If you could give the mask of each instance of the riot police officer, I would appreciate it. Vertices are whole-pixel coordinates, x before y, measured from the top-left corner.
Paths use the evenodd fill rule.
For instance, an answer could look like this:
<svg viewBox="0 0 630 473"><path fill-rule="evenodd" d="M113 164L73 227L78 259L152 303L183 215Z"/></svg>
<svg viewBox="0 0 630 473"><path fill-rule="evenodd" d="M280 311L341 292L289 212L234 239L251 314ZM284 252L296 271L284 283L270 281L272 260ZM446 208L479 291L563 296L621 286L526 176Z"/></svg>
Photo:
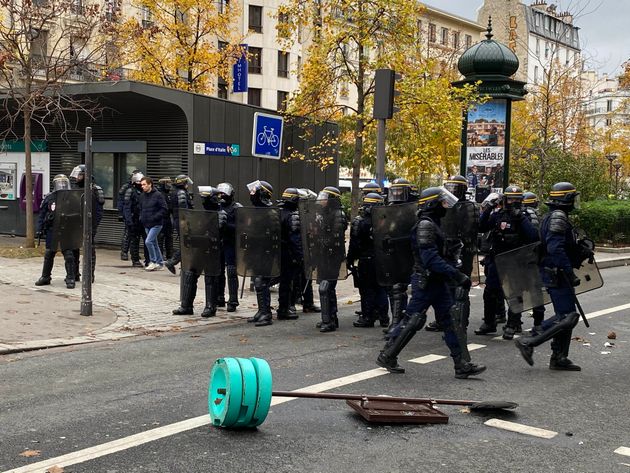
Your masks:
<svg viewBox="0 0 630 473"><path fill-rule="evenodd" d="M226 278L228 288L229 298L227 304L227 312L234 312L239 304L238 299L238 278L236 266L236 256L235 252L236 238L236 209L243 206L234 200L234 187L228 182L219 183L217 188L220 198L221 210L225 211L227 218L226 226L223 232L223 255L224 257L222 274L219 278L218 289L218 306L224 295Z"/></svg>
<svg viewBox="0 0 630 473"><path fill-rule="evenodd" d="M131 173L127 182L122 185L118 191L117 208L119 215L118 220L125 223L124 214L124 208L125 196L128 189L132 184L132 176L137 173L143 173L138 169L134 169ZM124 226L121 244L121 252L120 257L122 261L127 261L130 243L129 238L129 231L126 223Z"/></svg>
<svg viewBox="0 0 630 473"><path fill-rule="evenodd" d="M549 201L545 203L551 210L541 221L541 237L544 255L541 262L541 273L543 282L551 298L555 315L541 323L542 332L530 337L522 337L514 341L528 365L533 365L533 353L535 347L552 338L552 353L548 367L553 370L580 371L580 367L572 362L568 357L573 327L579 322L579 315L576 311L575 296L575 288L581 282L573 270L579 269L584 261L588 259L592 262L594 246L590 240L578 239L574 228L569 219L569 214L576 206L579 201L579 193L574 185L568 182L560 182L553 185L549 197Z"/></svg>
<svg viewBox="0 0 630 473"><path fill-rule="evenodd" d="M285 189L282 194L282 198L277 202L280 209L281 237L281 271L279 285L279 292L277 316L278 320L293 320L298 318L295 308L292 304L293 286L297 273L300 269L303 256L302 244L300 232L300 218L298 210L299 193L297 188L290 187Z"/></svg>
<svg viewBox="0 0 630 473"><path fill-rule="evenodd" d="M322 207L322 217L318 221L322 238L318 246L328 253L320 255L322 260L318 262L322 270L324 265L328 273L338 273L345 256L344 234L347 228L347 219L343 211L341 201L341 192L335 186L326 186L319 194L317 198L318 205ZM323 333L335 331L339 326L336 288L338 279L321 278L321 274L325 271L318 271L319 294L321 307L321 322L318 326L319 331ZM340 253L334 250L339 247ZM323 215L328 216L323 219Z"/></svg>
<svg viewBox="0 0 630 473"><path fill-rule="evenodd" d="M172 258L173 254L173 229L171 216L172 214L172 206L170 200L170 193L172 189L172 179L167 176L159 179L156 187L159 192L161 192L165 199L167 206L167 215L160 233L158 236L158 241L161 251L166 259Z"/></svg>
<svg viewBox="0 0 630 473"><path fill-rule="evenodd" d="M247 319L248 322L254 323L256 327L271 325L272 323L271 301L270 288L271 278L259 275L254 275L254 285L257 298L258 310L254 316ZM273 188L267 181L258 180L248 184L248 189L250 193L250 200L253 206L257 207L268 208L273 206L272 200Z"/></svg>
<svg viewBox="0 0 630 473"><path fill-rule="evenodd" d="M405 282L398 282L387 288L392 316L392 322L388 329L383 329L386 332L399 322L402 318L408 302L407 293L407 288L408 284ZM392 183L389 189L387 201L389 205L393 205L407 203L417 201L418 197L414 191L411 184L407 179L401 178L397 178ZM383 327L386 322L389 326L389 319L386 313L380 321Z"/></svg>
<svg viewBox="0 0 630 473"><path fill-rule="evenodd" d="M187 270L183 270L181 274L180 285L180 295L181 299L179 308L173 310L173 315L193 315L193 305L196 294L198 280L200 276L200 271ZM202 205L205 210L218 212L218 229L220 235L226 226L227 218L226 212L220 209L220 194L217 189L211 186L199 186L198 190L202 201ZM208 275L204 271L205 307L200 316L204 318L215 317L217 308L216 301L217 276Z"/></svg>
<svg viewBox="0 0 630 473"><path fill-rule="evenodd" d="M525 215L538 233L540 230L540 220L538 212L539 202L538 196L532 192L524 192L523 209ZM533 331L537 333L543 330L539 327L544 319L545 310L544 306L539 306L532 309L534 326Z"/></svg>
<svg viewBox="0 0 630 473"><path fill-rule="evenodd" d="M173 221L173 228L179 237L179 209L192 209L193 207L192 197L188 191L189 187L193 185L193 181L186 175L181 174L177 176L173 182L173 188L170 194L170 206L172 211ZM164 265L171 273L175 274L175 266L181 262L181 248L178 246L174 251L173 257L170 259L165 261Z"/></svg>
<svg viewBox="0 0 630 473"><path fill-rule="evenodd" d="M314 304L312 280L306 278L303 260L300 264L300 270L297 272L293 287L294 288L293 295L292 306L297 303L301 304L303 313L317 313L321 311L321 308ZM299 188L298 191L300 193L300 201L317 200L318 194L310 189L304 188Z"/></svg>
<svg viewBox="0 0 630 473"><path fill-rule="evenodd" d="M147 246L144 244L144 266L140 261L140 256L139 252L140 244L140 240L144 241L146 237L144 227L140 221L140 198L143 193L141 185L141 181L144 176L142 173L135 173L132 177L132 184L127 190L125 194L123 211L125 222L129 232L129 242L130 240L129 250L132 262L132 267L140 267L147 266L149 259Z"/></svg>
<svg viewBox="0 0 630 473"><path fill-rule="evenodd" d="M479 229L483 232L489 232L490 249L484 259L485 286L483 295L484 307L484 320L479 329L475 330L475 334L482 335L496 333L496 324L497 302L501 294L501 285L494 260L494 256L539 240L536 230L522 212L523 190L519 187L511 184L505 190L501 199L501 208L490 205L481 213ZM503 329L503 339L512 339L515 333L521 332L521 314L515 313L508 309L508 316L507 323Z"/></svg>
<svg viewBox="0 0 630 473"><path fill-rule="evenodd" d="M366 183L361 189L361 196L364 197L368 194L371 193L375 193L379 195L383 195L383 190L379 184L371 181L371 182Z"/></svg>
<svg viewBox="0 0 630 473"><path fill-rule="evenodd" d="M352 324L356 327L373 327L376 320L385 320L388 309L388 302L385 288L378 284L376 274L377 269L374 263L374 243L372 233L372 225L371 210L374 206L385 204L382 196L376 193L368 193L363 198L363 204L359 210L359 215L352 221L347 260L348 267L353 274L358 274L358 286L361 299L361 316ZM354 264L358 259L358 268ZM382 326L387 327L388 323Z"/></svg>
<svg viewBox="0 0 630 473"><path fill-rule="evenodd" d="M92 224L92 259L91 263L92 283L95 279L96 254L95 241L96 233L103 216L105 199L103 189L94 183L92 178L91 192L93 213ZM73 169L70 176L71 183L73 188L85 189L85 172L86 168L84 164L80 164ZM80 251L78 248L73 250L75 263L75 280L80 281Z"/></svg>
<svg viewBox="0 0 630 473"><path fill-rule="evenodd" d="M42 286L51 284L51 274L54 264L54 258L57 252L57 248L52 247L53 233L52 229L55 217L56 202L58 191L70 190L70 182L67 176L63 174L58 174L53 179L53 191L46 196L40 207L37 229L35 236L39 239L44 235L46 240L46 246L41 277L35 283L36 286ZM62 248L61 251L63 255L65 263L66 275L65 281L66 287L70 289L75 288L75 267L74 254L72 249L66 249Z"/></svg>
<svg viewBox="0 0 630 473"><path fill-rule="evenodd" d="M461 347L453 327L450 312L453 301L448 285L449 279L461 286L470 287L470 279L452 265L453 258L446 255L445 237L439 226L441 218L445 215L447 207L452 207L458 199L443 187L432 187L422 191L419 201L418 221L412 231L411 238L414 257L414 272L411 277L412 294L404 319L389 332L389 339L377 359L377 364L393 373L404 373L405 369L398 365L397 357L403 349L426 321L426 312L429 307L433 307L437 319L444 331L443 338L453 358L456 378L467 378L484 372L487 367L472 363L463 359Z"/></svg>

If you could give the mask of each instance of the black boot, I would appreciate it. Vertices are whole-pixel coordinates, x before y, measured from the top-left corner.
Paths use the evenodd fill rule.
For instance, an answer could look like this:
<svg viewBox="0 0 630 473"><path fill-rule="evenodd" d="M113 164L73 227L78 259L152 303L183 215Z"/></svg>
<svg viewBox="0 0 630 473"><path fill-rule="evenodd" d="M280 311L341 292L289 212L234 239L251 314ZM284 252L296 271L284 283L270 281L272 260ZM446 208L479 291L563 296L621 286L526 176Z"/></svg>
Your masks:
<svg viewBox="0 0 630 473"><path fill-rule="evenodd" d="M376 361L377 365L382 367L393 373L404 373L405 371L398 363L397 357L403 349L415 335L417 331L422 329L426 321L426 311L421 313L414 313L407 316L399 325L395 327L397 333L392 333L390 339L386 344L384 348L380 353Z"/></svg>
<svg viewBox="0 0 630 473"><path fill-rule="evenodd" d="M227 304L227 312L234 312L239 304L238 299L238 276L236 270L236 266L232 265L228 265L226 268L226 280L228 288L229 298Z"/></svg>
<svg viewBox="0 0 630 473"><path fill-rule="evenodd" d="M51 274L54 264L54 258L57 251L47 249L44 255L44 259L42 271L42 275L35 283L36 286L40 286L49 285L51 281Z"/></svg>
<svg viewBox="0 0 630 473"><path fill-rule="evenodd" d="M564 331L571 331L578 321L580 316L577 312L571 312L573 313L566 314L563 319L555 323L543 332L531 337L522 337L516 340L515 343L521 354L527 363L531 366L533 366L533 356L534 348L547 341ZM561 349L559 346L557 350Z"/></svg>
<svg viewBox="0 0 630 473"><path fill-rule="evenodd" d="M257 327L272 325L272 314L270 304L270 296L268 282L264 282L266 278L256 277L255 288L258 305L258 311L250 322L254 322Z"/></svg>
<svg viewBox="0 0 630 473"><path fill-rule="evenodd" d="M480 335L495 334L496 330L497 321L496 317L499 297L500 297L500 291L498 295L496 291L486 287L483 293L484 311L483 322L479 329L475 330L475 334Z"/></svg>
<svg viewBox="0 0 630 473"><path fill-rule="evenodd" d="M190 271L181 272L180 287L180 307L179 307L171 312L175 315L193 315L193 304L196 294L197 286L197 282L199 275Z"/></svg>
<svg viewBox="0 0 630 473"><path fill-rule="evenodd" d="M485 322L483 322L481 326L477 329L475 330L475 334L479 335L483 335L492 334L496 333L496 325L490 325Z"/></svg>
<svg viewBox="0 0 630 473"><path fill-rule="evenodd" d="M454 361L455 377L459 379L465 379L470 376L474 376L480 374L486 370L486 365L478 365L474 363L465 361L462 359L461 355L455 357L453 357Z"/></svg>
<svg viewBox="0 0 630 473"><path fill-rule="evenodd" d="M425 328L426 331L435 332L440 332L444 330L437 322L438 321L434 321L427 324L427 326Z"/></svg>
<svg viewBox="0 0 630 473"><path fill-rule="evenodd" d="M550 359L549 369L553 370L574 371L581 371L581 367L575 364L568 358L568 354L572 331L566 330L555 336L551 344L552 348L552 355Z"/></svg>
<svg viewBox="0 0 630 473"><path fill-rule="evenodd" d="M76 274L75 272L76 268L76 264L73 250L63 250L62 252L64 257L66 273L66 277L65 280L67 288L71 289L75 288L76 282Z"/></svg>
<svg viewBox="0 0 630 473"><path fill-rule="evenodd" d="M454 303L450 310L454 332L458 341L463 361L470 362L471 360L467 345L467 329L469 317L470 305L468 293L468 290L461 286L456 286L453 291L454 299Z"/></svg>
<svg viewBox="0 0 630 473"><path fill-rule="evenodd" d="M217 305L215 303L215 292L216 288L215 284L217 283L217 277L215 277L204 275L205 294L205 298L206 304L204 309L200 317L207 318L216 316Z"/></svg>
<svg viewBox="0 0 630 473"><path fill-rule="evenodd" d="M353 324L354 327L363 328L370 328L374 327L375 322L376 321L372 319L372 320L365 318L362 314Z"/></svg>
<svg viewBox="0 0 630 473"><path fill-rule="evenodd" d="M508 309L507 324L503 328L503 333L502 338L506 340L513 340L515 333L522 333L521 313L515 313Z"/></svg>
<svg viewBox="0 0 630 473"><path fill-rule="evenodd" d="M319 293L322 310L321 311L321 322L318 326L319 330L323 333L335 331L337 327L334 320L333 313L333 302L331 298L331 285L329 280L322 280L319 285Z"/></svg>
<svg viewBox="0 0 630 473"><path fill-rule="evenodd" d="M175 266L171 260L166 260L165 262L164 260L164 265L172 274L176 274L176 271Z"/></svg>

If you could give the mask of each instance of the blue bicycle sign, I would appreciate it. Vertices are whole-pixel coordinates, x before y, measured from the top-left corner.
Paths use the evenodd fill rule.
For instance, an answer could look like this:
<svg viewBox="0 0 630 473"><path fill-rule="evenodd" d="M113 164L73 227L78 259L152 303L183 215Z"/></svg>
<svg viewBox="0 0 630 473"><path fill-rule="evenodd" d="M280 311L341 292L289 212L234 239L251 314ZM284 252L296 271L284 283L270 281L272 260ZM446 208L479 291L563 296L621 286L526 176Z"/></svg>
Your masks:
<svg viewBox="0 0 630 473"><path fill-rule="evenodd" d="M259 112L254 113L254 121L252 141L252 155L258 157L274 159L280 159L281 155L281 149L283 126L283 117L271 115Z"/></svg>

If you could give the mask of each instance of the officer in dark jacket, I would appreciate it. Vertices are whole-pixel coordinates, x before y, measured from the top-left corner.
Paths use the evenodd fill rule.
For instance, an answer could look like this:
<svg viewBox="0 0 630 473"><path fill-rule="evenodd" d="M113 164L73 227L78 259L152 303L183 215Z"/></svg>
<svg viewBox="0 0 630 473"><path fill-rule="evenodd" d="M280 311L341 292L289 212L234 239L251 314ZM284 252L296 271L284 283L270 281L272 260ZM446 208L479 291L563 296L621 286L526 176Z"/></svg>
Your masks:
<svg viewBox="0 0 630 473"><path fill-rule="evenodd" d="M179 209L192 209L193 207L192 197L189 193L188 189L194 183L188 176L184 174L177 176L173 182L173 188L170 195L170 204L172 212L172 216L173 228L179 237ZM175 267L181 260L181 251L179 245L175 250L172 258L166 261L165 262L165 266L171 273L175 274Z"/></svg>
<svg viewBox="0 0 630 473"><path fill-rule="evenodd" d="M579 202L579 192L570 182L560 182L553 185L546 205L550 208L551 212L544 217L541 226L541 237L544 255L541 262L541 273L543 282L551 298L555 315L541 323L542 332L530 337L522 337L514 341L528 364L533 365L533 353L535 347L552 338L552 353L548 367L553 370L580 371L580 367L568 359L569 350L573 329L579 320L579 315L576 311L575 296L575 288L581 282L573 270L580 268L585 260L593 261L594 246L590 240L578 238L568 216Z"/></svg>
<svg viewBox="0 0 630 473"><path fill-rule="evenodd" d="M167 207L167 214L164 220L163 226L158 238L160 249L167 260L173 257L173 237L172 214L172 208L170 200L170 194L172 187L172 179L168 176L159 179L156 188L164 197Z"/></svg>
<svg viewBox="0 0 630 473"><path fill-rule="evenodd" d="M200 276L200 272L194 271L182 271L180 283L180 294L181 298L180 305L177 309L173 310L173 315L193 315L193 305L197 289L197 283ZM211 186L199 186L198 188L204 210L214 211L218 212L218 217L219 233L222 234L227 222L227 216L225 211L221 210L220 205L220 194L217 189ZM205 307L201 315L204 318L215 317L217 308L216 299L217 277L209 275L204 273L205 301Z"/></svg>
<svg viewBox="0 0 630 473"><path fill-rule="evenodd" d="M540 218L538 212L539 200L536 194L532 192L525 192L523 202L523 212L538 233L540 230ZM541 326L542 321L544 320L545 310L544 306L541 306L532 308L534 328L532 329L534 334L542 331Z"/></svg>
<svg viewBox="0 0 630 473"><path fill-rule="evenodd" d="M147 247L144 245L144 266L140 261L140 256L139 251L141 239L144 243L145 237L144 227L140 221L140 215L141 211L140 204L140 197L143 193L141 181L144 176L142 173L135 173L132 177L132 184L127 190L125 194L123 212L125 223L128 228L130 239L130 253L133 267L144 267L149 265L149 256Z"/></svg>
<svg viewBox="0 0 630 473"><path fill-rule="evenodd" d="M453 301L448 284L449 280L465 287L470 287L470 279L451 264L452 257L446 254L445 239L440 227L440 219L446 214L446 209L455 205L458 199L452 194L442 187L432 187L422 191L419 201L418 221L412 230L411 240L414 257L414 272L411 277L412 295L403 320L389 331L389 340L377 359L377 364L394 373L404 373L405 369L398 365L397 356L426 321L426 311L431 305L434 309L437 321L444 329L444 340L453 358L456 378L467 378L485 371L486 367L463 360L461 347L453 327L450 312Z"/></svg>
<svg viewBox="0 0 630 473"><path fill-rule="evenodd" d="M46 240L46 247L42 271L42 275L35 283L36 286L42 286L51 284L51 274L54 264L54 258L57 252L57 248L52 248L52 242L53 234L52 230L55 216L56 199L58 191L70 190L70 182L67 176L63 174L57 174L53 180L53 191L46 196L40 207L37 229L35 235L39 240L44 235ZM73 249L61 249L65 261L66 277L65 279L66 287L70 289L75 288L75 266Z"/></svg>
<svg viewBox="0 0 630 473"><path fill-rule="evenodd" d="M217 306L221 306L221 300L224 300L226 274L227 272L227 282L229 297L227 304L227 312L234 312L239 304L238 299L238 278L236 264L236 255L235 251L236 239L236 209L243 206L234 200L234 188L229 182L218 183L217 190L219 194L221 210L225 211L227 219L226 225L223 234L223 266L222 275L219 277L218 288Z"/></svg>
<svg viewBox="0 0 630 473"><path fill-rule="evenodd" d="M300 264L300 269L297 273L293 286L293 294L292 305L301 304L303 313L317 313L321 311L320 307L314 304L312 280L309 277L308 281L305 274L303 260ZM318 198L318 194L307 188L299 188L300 200L315 200Z"/></svg>
<svg viewBox="0 0 630 473"><path fill-rule="evenodd" d="M92 207L93 211L92 226L92 265L91 269L92 275L92 283L95 279L96 254L95 241L96 233L103 216L105 199L103 189L94 183L92 178ZM85 189L85 172L86 168L84 164L80 164L74 168L70 176L71 182L74 188ZM80 249L74 249L75 269L75 277L76 281L80 281Z"/></svg>
<svg viewBox="0 0 630 473"><path fill-rule="evenodd" d="M484 323L474 332L479 335L496 333L496 305L501 293L501 285L494 260L497 255L539 240L538 233L522 212L523 191L520 187L512 185L506 188L501 199L502 208L496 210L491 204L481 214L479 227L481 232L489 232L490 249L484 259L484 272L486 277L483 297L484 303ZM503 339L513 339L514 333L521 333L521 314L515 313L508 309L508 320L503 329Z"/></svg>
<svg viewBox="0 0 630 473"><path fill-rule="evenodd" d="M272 325L271 299L270 288L271 278L266 276L254 275L254 285L256 293L258 306L258 310L254 316L247 319L248 322L253 323L258 327ZM250 193L250 201L254 207L268 208L273 206L272 198L273 188L267 181L258 180L248 184L248 189Z"/></svg>
<svg viewBox="0 0 630 473"><path fill-rule="evenodd" d="M293 284L296 278L296 274L300 270L303 259L303 253L301 237L301 229L298 209L299 195L297 188L290 187L285 189L282 194L282 198L277 202L280 209L281 233L281 271L279 285L279 292L277 316L278 320L293 320L298 318L295 307L291 305L293 290Z"/></svg>
<svg viewBox="0 0 630 473"><path fill-rule="evenodd" d="M118 192L117 204L117 208L119 215L119 221L124 222L124 209L125 195L128 189L132 184L132 176L137 173L141 173L141 170L136 169L131 172L128 182L124 183L120 188ZM124 227L121 243L121 260L126 261L128 260L129 244L129 233L128 229L125 224Z"/></svg>
<svg viewBox="0 0 630 473"><path fill-rule="evenodd" d="M329 222L319 222L322 231L320 233L323 237L324 241L320 242L320 247L332 251L338 245L347 228L347 219L343 211L341 201L341 193L338 188L331 186L326 186L319 194L317 200L320 205L328 207L334 215L334 219ZM318 279L319 287L319 293L321 308L321 322L318 326L319 330L323 333L335 331L339 327L337 297L336 291L337 279ZM339 254L331 253L330 256L335 261L328 261L327 263L341 266L344 259L345 247L344 251Z"/></svg>
<svg viewBox="0 0 630 473"><path fill-rule="evenodd" d="M352 324L356 327L374 327L376 320L385 320L388 309L388 300L385 288L378 284L376 273L377 269L374 260L374 244L372 230L372 220L371 209L377 205L383 205L384 200L381 195L374 193L368 193L363 198L363 204L359 210L359 215L352 221L347 260L348 267L353 274L358 274L358 286L361 299L361 316ZM354 265L358 259L358 268Z"/></svg>

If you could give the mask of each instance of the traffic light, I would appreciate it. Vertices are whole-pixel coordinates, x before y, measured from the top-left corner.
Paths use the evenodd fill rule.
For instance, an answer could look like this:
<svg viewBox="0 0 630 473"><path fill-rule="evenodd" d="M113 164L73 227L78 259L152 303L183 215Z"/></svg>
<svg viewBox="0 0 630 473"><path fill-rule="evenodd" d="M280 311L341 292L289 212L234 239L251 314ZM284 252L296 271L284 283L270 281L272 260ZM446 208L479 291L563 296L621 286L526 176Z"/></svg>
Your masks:
<svg viewBox="0 0 630 473"><path fill-rule="evenodd" d="M394 106L394 98L400 94L395 89L395 82L403 77L391 69L379 69L375 71L375 87L373 113L373 117L377 119L391 119L394 112L399 111Z"/></svg>

